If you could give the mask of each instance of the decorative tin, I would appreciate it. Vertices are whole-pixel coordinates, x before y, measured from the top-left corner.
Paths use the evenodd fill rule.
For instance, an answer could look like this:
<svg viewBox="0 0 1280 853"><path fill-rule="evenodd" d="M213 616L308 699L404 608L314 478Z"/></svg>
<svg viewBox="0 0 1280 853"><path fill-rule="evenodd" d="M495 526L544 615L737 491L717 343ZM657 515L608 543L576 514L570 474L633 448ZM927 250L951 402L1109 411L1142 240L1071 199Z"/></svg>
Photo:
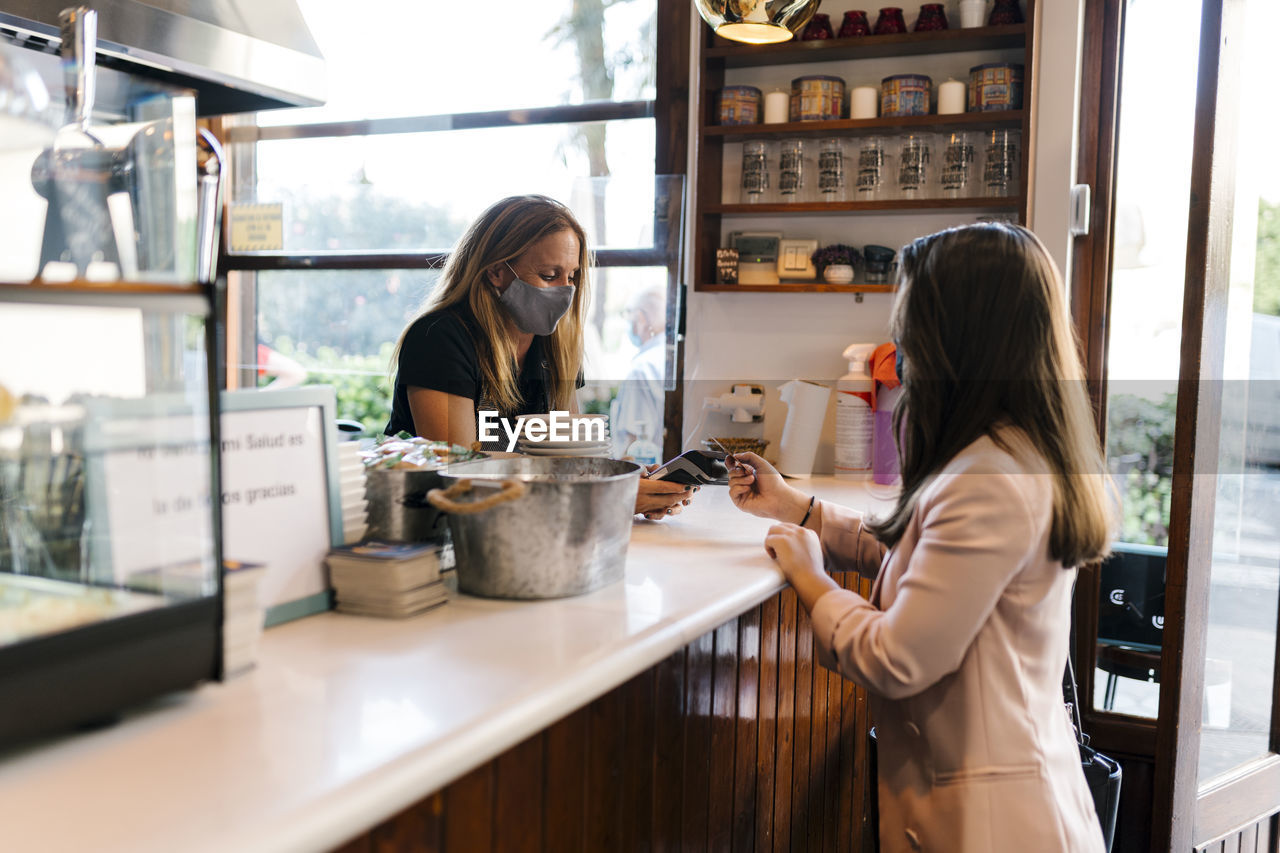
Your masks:
<svg viewBox="0 0 1280 853"><path fill-rule="evenodd" d="M815 75L796 78L792 81L790 112L791 121L835 120L841 118L845 86L844 80L838 77L823 75Z"/></svg>
<svg viewBox="0 0 1280 853"><path fill-rule="evenodd" d="M719 125L743 125L759 123L762 99L761 89L750 86L727 86L720 89L718 111Z"/></svg>
<svg viewBox="0 0 1280 853"><path fill-rule="evenodd" d="M1000 63L990 63L971 67L968 94L968 111L997 111L1021 109L1023 104L1023 82L1024 66L1020 64Z"/></svg>
<svg viewBox="0 0 1280 853"><path fill-rule="evenodd" d="M926 115L930 114L932 81L929 76L914 74L904 74L887 77L882 80L881 113L882 117L893 117Z"/></svg>

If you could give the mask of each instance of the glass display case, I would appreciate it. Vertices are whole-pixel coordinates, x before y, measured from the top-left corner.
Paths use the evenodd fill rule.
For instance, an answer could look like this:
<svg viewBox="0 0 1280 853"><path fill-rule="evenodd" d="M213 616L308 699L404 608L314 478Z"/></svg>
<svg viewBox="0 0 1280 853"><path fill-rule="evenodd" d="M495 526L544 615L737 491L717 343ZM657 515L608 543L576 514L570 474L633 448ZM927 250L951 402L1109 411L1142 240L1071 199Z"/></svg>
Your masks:
<svg viewBox="0 0 1280 853"><path fill-rule="evenodd" d="M0 704L0 743L108 719L126 706L218 675L222 610L217 398L212 392L213 289L205 285L141 285L74 282L65 284L0 284L0 694L23 699Z"/></svg>

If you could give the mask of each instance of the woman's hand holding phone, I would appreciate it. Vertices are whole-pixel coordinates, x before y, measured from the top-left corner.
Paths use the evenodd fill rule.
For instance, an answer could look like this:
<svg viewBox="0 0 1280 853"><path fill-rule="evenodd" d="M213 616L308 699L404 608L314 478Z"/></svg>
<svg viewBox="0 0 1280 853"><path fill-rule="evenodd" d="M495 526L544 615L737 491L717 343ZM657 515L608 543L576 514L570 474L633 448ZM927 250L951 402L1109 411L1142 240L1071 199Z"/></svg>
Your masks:
<svg viewBox="0 0 1280 853"><path fill-rule="evenodd" d="M647 475L657 468L656 464L645 467L639 486L635 508L635 512L650 520L659 520L679 513L684 506L688 506L697 487L666 481L648 479Z"/></svg>

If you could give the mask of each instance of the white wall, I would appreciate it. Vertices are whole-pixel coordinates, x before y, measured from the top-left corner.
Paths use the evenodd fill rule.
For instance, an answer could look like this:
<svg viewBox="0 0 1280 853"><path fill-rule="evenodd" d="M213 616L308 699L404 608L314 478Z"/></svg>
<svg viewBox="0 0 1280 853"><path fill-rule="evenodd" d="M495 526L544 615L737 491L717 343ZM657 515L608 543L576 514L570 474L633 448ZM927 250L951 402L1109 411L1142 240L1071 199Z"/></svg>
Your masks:
<svg viewBox="0 0 1280 853"><path fill-rule="evenodd" d="M763 384L768 398L764 434L772 442L767 456L775 459L787 409L778 399L777 386L788 379L803 378L832 383L848 369L840 354L850 342L886 340L892 295L867 294L859 304L853 294L699 293L694 290L692 215L686 232L686 280L689 284L685 368L685 447L696 446L696 440L710 434L742 434L719 415L711 413L696 436L691 434L703 414L703 398L727 392L734 382ZM1068 212L1069 188L1075 173L1075 138L1083 0L1041 0L1036 40L1040 47L1040 62L1036 80L1038 120L1035 132L1036 160L1031 224L1064 270L1069 253ZM912 236L956 224L955 216L886 215L851 218L816 216L780 220L726 219L727 228L760 228L781 224L784 236L867 244L900 245ZM834 407L829 407L816 464L817 472L831 472ZM696 209L696 140L690 136L689 211ZM696 47L705 24L694 14L691 92L698 92ZM691 103L690 129L696 135L697 116Z"/></svg>

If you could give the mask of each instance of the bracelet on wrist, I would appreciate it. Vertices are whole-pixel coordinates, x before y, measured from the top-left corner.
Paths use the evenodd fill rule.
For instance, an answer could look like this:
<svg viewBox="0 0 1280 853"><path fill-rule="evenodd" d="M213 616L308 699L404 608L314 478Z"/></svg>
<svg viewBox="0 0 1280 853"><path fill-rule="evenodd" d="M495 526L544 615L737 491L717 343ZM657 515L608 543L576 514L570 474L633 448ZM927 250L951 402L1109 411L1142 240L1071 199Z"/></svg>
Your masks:
<svg viewBox="0 0 1280 853"><path fill-rule="evenodd" d="M804 527L808 520L812 512L816 500L816 496L811 496L807 509L800 523L800 527Z"/></svg>

